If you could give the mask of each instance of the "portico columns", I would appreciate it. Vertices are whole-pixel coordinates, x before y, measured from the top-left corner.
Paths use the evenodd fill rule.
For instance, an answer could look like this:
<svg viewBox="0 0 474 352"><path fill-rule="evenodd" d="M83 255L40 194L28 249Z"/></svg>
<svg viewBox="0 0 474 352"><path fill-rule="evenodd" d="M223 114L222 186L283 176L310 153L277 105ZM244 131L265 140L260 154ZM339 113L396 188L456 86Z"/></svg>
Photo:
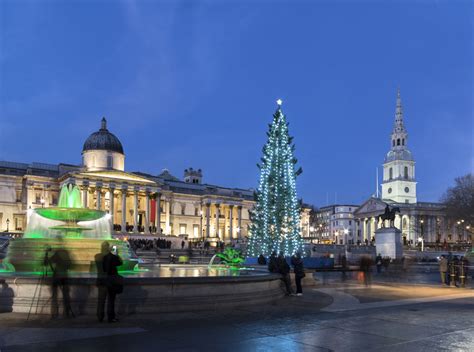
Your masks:
<svg viewBox="0 0 474 352"><path fill-rule="evenodd" d="M161 234L161 200L161 195L160 193L156 193L156 221L155 219L156 232L157 234Z"/></svg>
<svg viewBox="0 0 474 352"><path fill-rule="evenodd" d="M146 210L145 229L145 234L149 234L150 232L149 228L150 224L150 196L149 191L146 191Z"/></svg>
<svg viewBox="0 0 474 352"><path fill-rule="evenodd" d="M137 223L138 217L138 191L136 188L134 191L134 204L133 223L133 232L136 233L138 232L138 221Z"/></svg>
<svg viewBox="0 0 474 352"><path fill-rule="evenodd" d="M165 200L166 213L165 214L165 233L166 235L170 235L171 233L170 221L171 203L171 199L169 198Z"/></svg>
<svg viewBox="0 0 474 352"><path fill-rule="evenodd" d="M112 227L114 224L114 194L115 188L114 186L110 186L109 191L109 211L111 216L112 222Z"/></svg>
<svg viewBox="0 0 474 352"><path fill-rule="evenodd" d="M238 224L237 222L238 229L238 238L239 240L242 239L242 229L241 225L242 215L242 206L239 205L237 208L238 212Z"/></svg>
<svg viewBox="0 0 474 352"><path fill-rule="evenodd" d="M89 190L88 185L84 185L83 188L84 186L83 193L83 206L84 208L88 208L88 196Z"/></svg>
<svg viewBox="0 0 474 352"><path fill-rule="evenodd" d="M122 215L121 226L121 230L122 232L126 232L126 201L127 191L126 189L122 189Z"/></svg>
<svg viewBox="0 0 474 352"><path fill-rule="evenodd" d="M206 238L209 238L210 236L210 203L206 203Z"/></svg>
<svg viewBox="0 0 474 352"><path fill-rule="evenodd" d="M220 204L218 203L215 204L216 210L216 237L219 237L219 225L220 209Z"/></svg>
<svg viewBox="0 0 474 352"><path fill-rule="evenodd" d="M230 212L229 213L230 216L229 217L230 224L229 227L229 234L231 242L233 239L233 211L234 205L229 205Z"/></svg>
<svg viewBox="0 0 474 352"><path fill-rule="evenodd" d="M101 188L102 187L98 186L97 185L96 190L97 203L96 206L97 210L101 210Z"/></svg>

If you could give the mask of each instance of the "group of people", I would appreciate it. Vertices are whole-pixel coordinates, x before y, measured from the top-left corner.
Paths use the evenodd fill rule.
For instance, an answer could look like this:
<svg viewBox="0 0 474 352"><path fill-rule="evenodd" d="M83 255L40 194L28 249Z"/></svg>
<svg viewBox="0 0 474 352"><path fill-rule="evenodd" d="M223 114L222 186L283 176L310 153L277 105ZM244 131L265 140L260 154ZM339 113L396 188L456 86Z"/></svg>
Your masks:
<svg viewBox="0 0 474 352"><path fill-rule="evenodd" d="M130 245L130 246L134 251L138 249L143 250L166 249L171 249L172 247L172 241L164 239L165 238L149 239L145 239L129 238L128 241Z"/></svg>
<svg viewBox="0 0 474 352"><path fill-rule="evenodd" d="M469 262L467 258L463 256L459 257L456 255L452 255L452 252L447 255L441 255L439 262L439 267L441 279L441 284L446 285L460 287L464 287L467 283L469 264Z"/></svg>
<svg viewBox="0 0 474 352"><path fill-rule="evenodd" d="M130 225L127 223L125 227L125 232L134 232L134 225ZM113 230L119 232L123 231L122 228L121 224L113 224ZM141 225L137 225L137 231L140 232L145 232L145 226ZM149 226L148 230L149 230L150 233L156 233L157 228L155 227L157 226Z"/></svg>
<svg viewBox="0 0 474 352"><path fill-rule="evenodd" d="M95 255L95 266L97 274L98 301L97 304L97 318L101 323L105 317L105 306L107 301L107 319L109 323L117 322L115 314L115 301L116 295L122 293L123 289L123 279L118 273L117 268L122 265L122 261L120 257L116 246L110 246L109 242L106 241L101 244L101 252ZM69 287L68 273L72 266L72 260L68 250L63 247L59 247L52 249L48 247L45 252L44 263L44 277L48 276L47 272L50 271L52 275L51 286L52 295L51 300L51 317L56 319L59 315L58 291L61 291L63 303L63 315L70 318L76 317L71 306ZM62 238L58 238L59 242L62 242Z"/></svg>
<svg viewBox="0 0 474 352"><path fill-rule="evenodd" d="M285 285L287 295L294 295L292 288L290 275L291 269L283 252L280 252L278 257L276 251L273 251L268 261L268 270L273 273L277 273L282 276L282 280ZM305 276L304 269L303 260L300 253L296 253L296 254L292 256L290 262L293 267L294 275L295 273L296 296L303 296L301 281ZM266 265L266 258L261 254L258 259L258 263L261 265Z"/></svg>

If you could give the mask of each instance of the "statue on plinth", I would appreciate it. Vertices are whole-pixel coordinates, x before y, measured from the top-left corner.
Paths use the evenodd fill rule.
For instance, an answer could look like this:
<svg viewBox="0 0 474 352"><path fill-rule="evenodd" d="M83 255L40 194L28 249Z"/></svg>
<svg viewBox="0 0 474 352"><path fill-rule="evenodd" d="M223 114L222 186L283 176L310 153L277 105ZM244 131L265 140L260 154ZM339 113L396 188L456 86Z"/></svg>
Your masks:
<svg viewBox="0 0 474 352"><path fill-rule="evenodd" d="M389 227L394 227L395 216L397 212L400 213L400 211L399 207L392 207L390 210L390 207L387 203L383 214L381 214L377 217L380 221L381 218L382 222L383 220L382 227L385 228L385 220L389 220Z"/></svg>

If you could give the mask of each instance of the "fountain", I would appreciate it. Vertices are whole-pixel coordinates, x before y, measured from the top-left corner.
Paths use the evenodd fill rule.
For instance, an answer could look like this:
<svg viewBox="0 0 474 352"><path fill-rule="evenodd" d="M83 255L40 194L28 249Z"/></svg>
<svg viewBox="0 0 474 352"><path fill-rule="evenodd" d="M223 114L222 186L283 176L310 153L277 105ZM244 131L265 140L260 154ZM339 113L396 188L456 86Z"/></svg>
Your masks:
<svg viewBox="0 0 474 352"><path fill-rule="evenodd" d="M69 260L67 284L72 308L75 314L96 314L98 294L95 256L101 252L101 246L104 241L117 248L124 264L118 269L124 277L125 290L123 294L119 295L117 306L120 314L190 311L212 309L220 307L239 307L273 301L283 295L279 276L262 270L251 270L242 266L243 259L238 252L230 250L215 256L220 258L222 264L196 265L157 264L149 268L137 269L138 258L134 258L127 242L113 239L111 235L110 216L103 211L83 208L80 201L80 193L78 187L70 184L62 186L58 207L33 209L28 211L28 225L23 238L12 240L8 250L6 260L0 264L5 269L0 269L0 312L5 311L33 314L50 314L53 309L51 291L52 283L51 270L43 263L47 251L67 251Z"/></svg>
<svg viewBox="0 0 474 352"><path fill-rule="evenodd" d="M92 209L82 208L80 192L77 186L71 184L65 185L61 189L58 207L40 208L28 211L28 225L23 238L12 241L8 251L6 262L11 264L16 271L42 273L44 258L46 250L54 250L60 248L64 248L69 251L71 260L70 267L72 272L90 272L95 270L95 255L100 253L101 244L105 241L116 247L124 263L118 270L132 270L138 262L133 256L126 242L112 239L110 229L110 216L103 211Z"/></svg>

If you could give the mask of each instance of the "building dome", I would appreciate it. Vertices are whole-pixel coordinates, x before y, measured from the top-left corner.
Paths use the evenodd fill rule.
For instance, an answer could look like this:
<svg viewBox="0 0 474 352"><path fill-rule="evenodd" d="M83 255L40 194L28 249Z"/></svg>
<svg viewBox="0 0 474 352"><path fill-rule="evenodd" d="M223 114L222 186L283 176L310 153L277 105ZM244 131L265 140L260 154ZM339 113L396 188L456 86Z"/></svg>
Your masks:
<svg viewBox="0 0 474 352"><path fill-rule="evenodd" d="M414 161L412 154L409 150L405 148L405 149L394 150L390 150L387 154L385 158L385 163L386 163L397 160L410 161Z"/></svg>
<svg viewBox="0 0 474 352"><path fill-rule="evenodd" d="M93 133L88 137L83 146L83 152L94 150L105 150L119 153L124 154L123 148L121 143L119 139L115 135L108 131L107 126L107 122L105 118L103 118L101 123L101 127L99 131Z"/></svg>

